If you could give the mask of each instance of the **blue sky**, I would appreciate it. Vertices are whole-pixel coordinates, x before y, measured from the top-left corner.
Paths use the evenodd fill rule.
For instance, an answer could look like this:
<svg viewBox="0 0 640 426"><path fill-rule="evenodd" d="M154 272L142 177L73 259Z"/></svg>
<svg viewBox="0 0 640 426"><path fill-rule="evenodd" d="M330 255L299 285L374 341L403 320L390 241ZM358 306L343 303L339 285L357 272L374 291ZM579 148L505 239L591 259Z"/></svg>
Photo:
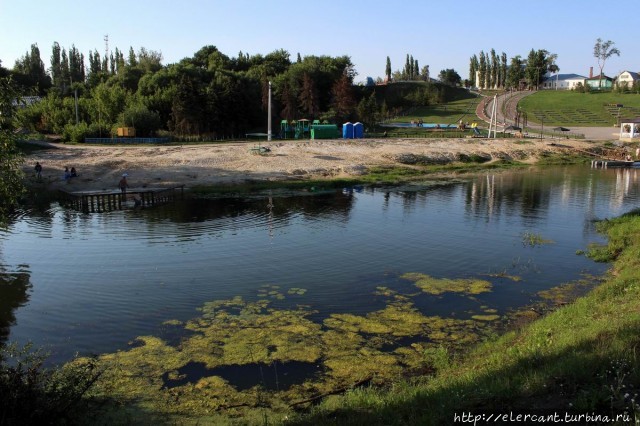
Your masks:
<svg viewBox="0 0 640 426"><path fill-rule="evenodd" d="M545 0L522 2L496 0L448 2L406 0L402 2L325 0L316 2L228 0L154 0L71 1L67 0L0 0L0 61L8 69L37 42L47 69L54 40L67 50L74 44L88 59L88 53L96 48L102 57L105 50L104 36L108 34L110 50L116 47L128 54L130 46L137 51L141 47L161 52L166 65L191 56L204 45L213 45L226 55L236 57L239 51L251 54L266 54L277 49L286 49L294 61L297 55L349 55L358 73L357 81L384 76L386 57L390 57L393 70L402 69L408 53L422 66L429 64L432 76L447 68L453 68L464 78L468 77L469 57L494 48L498 53L505 52L509 58L519 54L525 58L531 49L544 49L557 54L560 73L588 74L590 66L598 69L592 49L597 38L614 41L622 56L608 59L604 72L615 77L621 70L640 71L640 58L637 47L640 30L633 11L625 14L599 1Z"/></svg>

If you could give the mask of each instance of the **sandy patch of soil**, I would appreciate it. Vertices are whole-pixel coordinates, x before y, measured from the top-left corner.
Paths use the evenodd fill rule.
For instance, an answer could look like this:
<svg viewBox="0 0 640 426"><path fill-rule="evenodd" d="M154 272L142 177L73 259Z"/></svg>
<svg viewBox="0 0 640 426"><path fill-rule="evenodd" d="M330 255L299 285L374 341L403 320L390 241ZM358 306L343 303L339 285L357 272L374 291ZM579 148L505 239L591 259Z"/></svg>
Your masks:
<svg viewBox="0 0 640 426"><path fill-rule="evenodd" d="M563 151L568 147L582 149L590 147L590 143L579 140L563 140L559 143L553 140L538 139L522 141L495 139L367 139L354 141L332 140L298 141L275 141L261 145L270 147L270 152L264 155L257 155L250 150L256 143L237 143L172 146L98 146L51 144L52 149L35 152L26 158L24 169L28 176L32 176L35 162L39 161L43 167L43 177L52 189L64 189L68 191L89 190L111 190L116 188L121 175L126 172L131 187L153 187L183 185L187 187L198 185L236 183L252 180L282 180L357 176L365 173L369 167L376 166L409 164L413 161L443 163L459 160L461 155L486 157L494 161L500 159L514 159L533 163L543 154ZM64 166L76 167L79 177L65 183L63 176Z"/></svg>

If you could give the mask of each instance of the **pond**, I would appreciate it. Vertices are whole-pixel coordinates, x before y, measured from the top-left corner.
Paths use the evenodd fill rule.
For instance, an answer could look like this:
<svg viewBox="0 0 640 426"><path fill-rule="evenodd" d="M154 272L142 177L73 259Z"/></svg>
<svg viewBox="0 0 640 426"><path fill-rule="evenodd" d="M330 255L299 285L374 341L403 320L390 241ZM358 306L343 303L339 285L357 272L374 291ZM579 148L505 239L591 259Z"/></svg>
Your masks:
<svg viewBox="0 0 640 426"><path fill-rule="evenodd" d="M594 229L593 220L617 216L638 206L638 169L594 170L585 165L487 173L463 182L431 181L396 187L367 187L280 197L264 195L229 199L192 199L147 210L86 214L66 209L53 202L47 209L19 212L7 229L0 231L0 342L12 341L43 346L52 352L51 362L64 362L77 354L98 354L127 349L137 336L157 336L175 345L189 333L167 321L185 322L202 314L197 310L209 302L241 297L247 301L269 300L269 307L287 309L306 307L309 321L331 328L336 314L362 315L386 309L389 294L412 294L412 306L424 315L461 319L504 314L509 310L536 301L539 291L590 275L601 275L608 265L597 264L575 252L603 239ZM441 292L429 280L447 279L451 288ZM475 286L476 281L486 283L490 291ZM204 364L188 364L204 370ZM460 279L461 291L453 289Z"/></svg>

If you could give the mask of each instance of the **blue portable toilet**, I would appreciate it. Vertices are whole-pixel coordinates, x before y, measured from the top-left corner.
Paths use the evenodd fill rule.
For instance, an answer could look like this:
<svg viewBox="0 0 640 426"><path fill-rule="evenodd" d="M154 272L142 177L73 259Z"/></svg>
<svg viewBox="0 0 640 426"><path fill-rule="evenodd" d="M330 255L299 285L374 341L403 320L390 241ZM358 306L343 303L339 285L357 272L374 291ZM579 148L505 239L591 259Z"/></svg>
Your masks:
<svg viewBox="0 0 640 426"><path fill-rule="evenodd" d="M364 128L363 123L359 122L353 124L353 137L357 139L360 138L364 138Z"/></svg>
<svg viewBox="0 0 640 426"><path fill-rule="evenodd" d="M352 123L348 122L343 124L343 129L342 127L343 134L343 138L348 139L353 139L354 135L354 127Z"/></svg>

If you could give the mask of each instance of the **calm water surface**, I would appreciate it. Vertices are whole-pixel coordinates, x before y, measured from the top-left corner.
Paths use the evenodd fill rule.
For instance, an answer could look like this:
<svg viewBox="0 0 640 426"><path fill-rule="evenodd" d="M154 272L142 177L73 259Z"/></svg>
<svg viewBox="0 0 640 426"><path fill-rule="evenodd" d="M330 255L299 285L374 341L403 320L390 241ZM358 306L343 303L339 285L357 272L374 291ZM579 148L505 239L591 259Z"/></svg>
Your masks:
<svg viewBox="0 0 640 426"><path fill-rule="evenodd" d="M426 314L465 317L481 312L480 306L495 308L499 313L534 301L538 291L591 274L601 274L607 267L575 254L590 243L605 241L595 231L592 220L616 216L638 207L639 169L595 170L584 167L562 167L491 173L463 183L377 188L290 197L259 196L245 199L195 200L143 211L119 211L101 214L81 214L53 204L45 211L22 211L7 229L0 231L0 341L33 342L51 349L53 362L62 362L76 354L100 353L123 349L137 336L150 334L172 339L163 321L193 319L204 302L240 296L252 301L265 286L277 286L284 295L291 288L304 288L307 293L275 302L277 306L301 303L318 310L317 321L335 312L367 313L384 307L382 299L372 294L379 285L407 292L415 290L409 282L398 278L405 272L418 272L441 278L481 278L493 282L494 289L473 299L451 294L439 297L424 295L415 298L416 306ZM536 246L523 244L524 233L534 233L555 243ZM488 275L503 272L522 277L520 283Z"/></svg>

